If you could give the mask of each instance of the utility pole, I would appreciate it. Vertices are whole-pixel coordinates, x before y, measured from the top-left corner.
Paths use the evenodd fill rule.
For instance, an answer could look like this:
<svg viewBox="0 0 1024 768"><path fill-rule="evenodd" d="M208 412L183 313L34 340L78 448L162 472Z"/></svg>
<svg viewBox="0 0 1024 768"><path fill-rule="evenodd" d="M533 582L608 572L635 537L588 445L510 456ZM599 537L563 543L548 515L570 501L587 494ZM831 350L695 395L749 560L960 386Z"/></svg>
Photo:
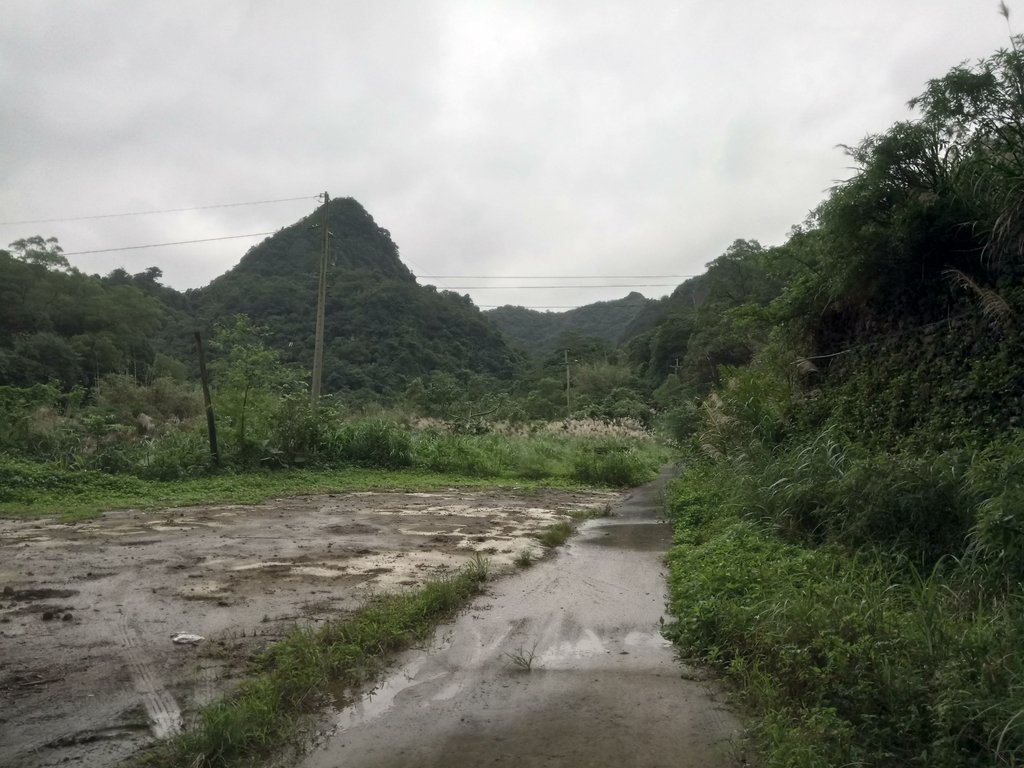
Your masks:
<svg viewBox="0 0 1024 768"><path fill-rule="evenodd" d="M311 387L311 402L315 407L319 400L322 376L325 313L327 269L329 250L329 196L326 190L323 194L323 220L321 225L322 235L322 250L319 273L319 283L315 335L315 343L313 369L313 375Z"/></svg>
<svg viewBox="0 0 1024 768"><path fill-rule="evenodd" d="M571 389L570 366L568 354L568 348L564 352L564 356L566 375L566 392L567 414L567 418L571 418L572 411L571 400Z"/></svg>
<svg viewBox="0 0 1024 768"><path fill-rule="evenodd" d="M202 342L200 331L196 330L194 334L198 355L201 381L207 422L208 436L211 455L215 466L220 466L220 455L217 436L215 418L210 391L206 363L205 353Z"/></svg>
<svg viewBox="0 0 1024 768"><path fill-rule="evenodd" d="M672 370L673 374L678 375L681 367L679 362L679 358L677 357L674 364L670 367Z"/></svg>

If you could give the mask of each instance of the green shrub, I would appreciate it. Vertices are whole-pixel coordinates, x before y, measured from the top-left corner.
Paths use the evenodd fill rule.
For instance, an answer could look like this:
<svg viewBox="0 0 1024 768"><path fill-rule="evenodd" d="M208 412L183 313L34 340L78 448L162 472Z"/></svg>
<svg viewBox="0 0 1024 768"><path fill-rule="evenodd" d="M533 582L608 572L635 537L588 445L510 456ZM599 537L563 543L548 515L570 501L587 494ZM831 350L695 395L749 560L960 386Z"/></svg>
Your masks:
<svg viewBox="0 0 1024 768"><path fill-rule="evenodd" d="M415 452L417 465L430 471L480 477L498 476L501 472L502 464L496 449L505 438L498 437L486 441L479 437L452 433L435 430L428 430L417 437Z"/></svg>
<svg viewBox="0 0 1024 768"><path fill-rule="evenodd" d="M789 535L813 542L834 541L853 547L872 545L896 548L926 562L934 562L945 555L962 551L971 519L973 500L964 483L965 459L954 452L924 454L874 452L852 442L836 430L826 429L805 445L787 448L771 453L749 453L740 460L732 462L736 473L736 503Z"/></svg>
<svg viewBox="0 0 1024 768"><path fill-rule="evenodd" d="M207 435L204 430L180 428L143 442L144 452L141 465L136 472L139 477L157 480L173 480L203 475L211 471L212 463Z"/></svg>
<svg viewBox="0 0 1024 768"><path fill-rule="evenodd" d="M1018 434L1006 439L997 441L975 456L967 473L967 481L971 491L978 499L977 514L970 534L968 548L972 561L984 567L991 574L1014 585L1024 583L1024 435Z"/></svg>
<svg viewBox="0 0 1024 768"><path fill-rule="evenodd" d="M0 502L13 502L31 505L37 501L85 495L96 492L106 492L113 495L138 489L139 481L131 477L116 477L100 472L84 469L70 470L47 464L42 464L9 455L0 454Z"/></svg>
<svg viewBox="0 0 1024 768"><path fill-rule="evenodd" d="M397 425L379 420L368 420L341 425L331 440L330 447L332 454L341 460L360 466L393 469L411 466L413 461L413 446L412 439L408 431Z"/></svg>
<svg viewBox="0 0 1024 768"><path fill-rule="evenodd" d="M641 484L653 478L653 469L640 453L634 448L616 444L608 444L594 448L588 447L575 459L571 476L577 481L619 487L631 487Z"/></svg>

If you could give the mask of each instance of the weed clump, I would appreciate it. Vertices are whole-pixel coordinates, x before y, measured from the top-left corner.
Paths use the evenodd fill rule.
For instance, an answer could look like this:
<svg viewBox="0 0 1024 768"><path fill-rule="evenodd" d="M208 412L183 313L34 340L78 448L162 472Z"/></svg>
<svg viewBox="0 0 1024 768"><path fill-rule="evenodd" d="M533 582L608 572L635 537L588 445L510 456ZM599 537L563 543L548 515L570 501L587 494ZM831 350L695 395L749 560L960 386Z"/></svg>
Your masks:
<svg viewBox="0 0 1024 768"><path fill-rule="evenodd" d="M536 537L544 547L551 549L563 545L572 532L572 527L570 523L563 521L559 521L549 526Z"/></svg>

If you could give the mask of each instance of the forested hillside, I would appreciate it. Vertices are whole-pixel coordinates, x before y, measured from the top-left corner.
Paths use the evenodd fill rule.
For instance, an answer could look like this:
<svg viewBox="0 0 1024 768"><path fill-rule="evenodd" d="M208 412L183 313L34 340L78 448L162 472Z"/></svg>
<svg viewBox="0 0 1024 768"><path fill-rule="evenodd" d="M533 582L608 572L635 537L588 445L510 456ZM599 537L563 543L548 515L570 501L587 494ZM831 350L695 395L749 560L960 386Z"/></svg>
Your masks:
<svg viewBox="0 0 1024 768"><path fill-rule="evenodd" d="M10 251L0 250L0 384L23 386L54 381L67 390L79 385L92 386L102 375L127 372L143 381L159 376L184 376L184 365L167 351L177 349L175 335L188 328L192 309L189 299L158 284L160 270L154 267L133 276L120 269L101 279L71 269L57 242L36 237L12 243Z"/></svg>
<svg viewBox="0 0 1024 768"><path fill-rule="evenodd" d="M517 357L467 297L419 285L401 259L388 231L379 226L358 202L350 198L331 200L329 226L331 237L325 328L324 388L334 392L364 392L391 395L402 392L411 380L434 371L444 371L461 378L471 374L510 379L517 365ZM235 268L189 296L208 326L241 313L250 316L267 328L269 344L280 351L284 360L311 370L317 282L317 266L320 254L322 211L317 211L252 248Z"/></svg>
<svg viewBox="0 0 1024 768"><path fill-rule="evenodd" d="M670 556L673 608L679 619L669 632L689 656L721 666L761 716L757 733L770 766L1011 766L1024 764L1024 494L1024 193L1024 40L1014 38L1013 47L975 65L956 67L911 102L916 115L848 149L857 173L836 188L782 246L767 248L739 240L695 282L702 295L664 303L662 319L630 344L630 353L669 412L674 433L688 446L688 469L668 498L679 542Z"/></svg>
<svg viewBox="0 0 1024 768"><path fill-rule="evenodd" d="M104 277L86 275L70 267L56 241L36 237L14 243L0 258L0 383L21 386L55 382L65 389L80 385L90 389L103 374L127 374L144 383L166 375L179 379L197 376L193 329L200 329L211 338L218 326L232 327L236 315L245 315L265 330L265 341L280 354L283 362L311 371L322 211L317 211L252 248L232 270L200 289L183 294L160 284L161 270L155 266L133 276L121 268ZM517 369L519 357L467 297L419 285L402 262L391 238L354 199L337 199L330 205L331 256L328 273L324 391L394 399L416 377L443 371L461 380L472 375L508 381Z"/></svg>
<svg viewBox="0 0 1024 768"><path fill-rule="evenodd" d="M621 341L626 330L638 316L656 303L636 292L632 292L621 299L598 302L562 312L544 312L517 306L503 306L484 313L507 338L534 357L539 358L556 351L561 345L562 338L568 334L596 339L615 344Z"/></svg>

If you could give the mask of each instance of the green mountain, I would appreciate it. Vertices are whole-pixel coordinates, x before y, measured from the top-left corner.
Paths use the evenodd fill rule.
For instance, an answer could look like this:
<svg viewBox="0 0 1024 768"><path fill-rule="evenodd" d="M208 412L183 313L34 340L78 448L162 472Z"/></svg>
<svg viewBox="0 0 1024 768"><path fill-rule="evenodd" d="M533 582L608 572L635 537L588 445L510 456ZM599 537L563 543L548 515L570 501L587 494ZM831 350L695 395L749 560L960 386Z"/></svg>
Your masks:
<svg viewBox="0 0 1024 768"><path fill-rule="evenodd" d="M624 332L636 318L658 303L636 292L632 292L621 299L595 303L563 312L543 312L516 306L505 306L484 312L489 320L510 340L536 358L545 357L558 349L562 338L567 335L590 337L617 344L622 338Z"/></svg>
<svg viewBox="0 0 1024 768"><path fill-rule="evenodd" d="M107 373L127 373L146 381L158 375L196 373L193 329L200 328L210 337L218 324L230 325L235 315L244 314L269 331L267 342L281 353L282 360L311 370L323 216L322 209L281 230L248 251L238 265L203 288L181 293L160 284L161 271L156 266L134 276L120 269L104 277L87 275L71 268L55 241L34 237L0 252L0 385L26 386L55 381L63 388L91 384ZM421 285L401 260L389 233L354 199L336 199L329 205L330 254L325 322L324 392L366 392L386 396L403 391L411 380L438 370L462 379L472 375L508 380L518 368L522 359L467 297Z"/></svg>
<svg viewBox="0 0 1024 768"><path fill-rule="evenodd" d="M324 391L362 391L386 394L402 391L411 380L434 371L510 378L518 364L517 355L468 298L419 284L402 261L388 230L381 228L357 201L347 198L332 200L329 207L330 254L325 319ZM322 240L322 209L279 231L247 252L238 265L200 290L188 292L207 326L243 313L270 330L269 342L281 351L284 360L312 368L318 267Z"/></svg>

